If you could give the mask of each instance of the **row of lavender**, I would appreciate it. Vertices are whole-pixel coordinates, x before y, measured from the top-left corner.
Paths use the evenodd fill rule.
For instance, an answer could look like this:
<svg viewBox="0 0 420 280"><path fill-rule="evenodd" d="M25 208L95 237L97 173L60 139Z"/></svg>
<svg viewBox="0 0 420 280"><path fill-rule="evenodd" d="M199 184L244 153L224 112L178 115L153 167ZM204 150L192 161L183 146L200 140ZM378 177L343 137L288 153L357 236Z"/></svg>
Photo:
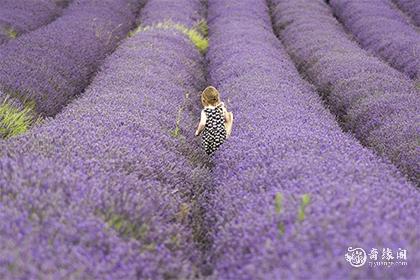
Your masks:
<svg viewBox="0 0 420 280"><path fill-rule="evenodd" d="M345 129L353 131L356 137L365 145L372 148L381 155L388 158L415 181L420 181L420 152L417 148L420 129L419 115L420 107L420 91L415 88L412 81L385 63L363 50L347 35L339 22L335 19L329 6L322 1L298 0L294 1L274 0L273 5L274 28L301 73L312 83L316 86L328 105L340 121Z"/></svg>
<svg viewBox="0 0 420 280"><path fill-rule="evenodd" d="M52 21L61 14L63 8L67 3L67 1L45 0L0 0L0 44L4 43L11 39L13 39L25 33L40 27Z"/></svg>
<svg viewBox="0 0 420 280"><path fill-rule="evenodd" d="M0 47L0 100L3 111L0 117L0 132L1 136L5 137L17 134L15 130L25 130L38 115L53 116L61 110L64 105L88 85L92 76L108 53L113 51L118 44L133 26L140 1L130 0L100 1L79 0L71 3L66 9L63 15L50 24L26 34ZM15 115L19 115L19 111L26 113L20 120L24 118L24 122L10 121Z"/></svg>
<svg viewBox="0 0 420 280"><path fill-rule="evenodd" d="M389 0L371 0L367 1L353 0L331 0L330 4L336 16L343 22L346 27L357 39L364 48L371 51L381 57L398 70L406 74L413 79L420 79L420 37L418 31L404 16L394 4Z"/></svg>
<svg viewBox="0 0 420 280"><path fill-rule="evenodd" d="M196 270L190 261L196 258L190 224L194 189L208 183L209 177L205 154L201 153L192 133L195 123L190 116L199 113L196 92L204 86L205 76L202 56L185 34L175 30L151 29L131 35L106 61L87 90L53 119L47 119L44 124L19 137L0 144L0 279L162 279L185 278ZM171 5L165 5L166 0L149 0L140 16L141 22L151 23L181 16L184 24L191 28L203 8L199 0L183 0Z"/></svg>
<svg viewBox="0 0 420 280"><path fill-rule="evenodd" d="M209 260L214 266L215 275L220 279L343 279L347 278L364 279L386 276L390 278L411 279L420 272L415 263L420 260L420 254L416 248L419 232L413 230L419 208L418 193L412 185L406 181L393 165L384 162L368 149L363 147L349 134L343 133L332 115L323 105L318 95L301 77L273 32L267 3L263 0L210 0L208 14L210 48L208 52L209 68L209 82L219 88L235 113L235 133L220 149L215 157L215 166L212 172L214 184L208 191L206 205L207 212L206 221L213 244L210 251ZM366 267L355 269L343 257L350 246L366 249L389 247L393 250L404 249L409 252L409 266L384 270Z"/></svg>
<svg viewBox="0 0 420 280"><path fill-rule="evenodd" d="M393 0L394 3L403 11L409 15L416 26L420 27L420 4L418 0Z"/></svg>

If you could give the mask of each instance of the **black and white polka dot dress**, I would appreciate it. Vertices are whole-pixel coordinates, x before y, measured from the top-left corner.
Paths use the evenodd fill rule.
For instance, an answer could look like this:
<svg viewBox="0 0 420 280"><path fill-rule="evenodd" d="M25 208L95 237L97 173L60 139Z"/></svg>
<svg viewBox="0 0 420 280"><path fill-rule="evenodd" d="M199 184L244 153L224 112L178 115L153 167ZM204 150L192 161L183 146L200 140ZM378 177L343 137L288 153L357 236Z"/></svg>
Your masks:
<svg viewBox="0 0 420 280"><path fill-rule="evenodd" d="M224 141L226 138L226 131L224 123L223 108L219 105L214 108L207 108L209 107L203 109L206 115L206 122L203 134L202 141L203 146L205 150L208 155L212 155Z"/></svg>

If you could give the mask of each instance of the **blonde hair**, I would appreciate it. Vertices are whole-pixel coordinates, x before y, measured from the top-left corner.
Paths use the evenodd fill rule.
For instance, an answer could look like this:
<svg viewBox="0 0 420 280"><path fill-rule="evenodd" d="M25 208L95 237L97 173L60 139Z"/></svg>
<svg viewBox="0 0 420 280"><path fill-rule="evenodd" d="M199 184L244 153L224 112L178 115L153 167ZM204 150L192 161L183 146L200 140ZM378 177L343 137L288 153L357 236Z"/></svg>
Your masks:
<svg viewBox="0 0 420 280"><path fill-rule="evenodd" d="M209 106L207 105L213 106L217 105L220 101L220 95L218 91L215 87L211 86L207 86L203 91L201 97L201 101L203 106Z"/></svg>

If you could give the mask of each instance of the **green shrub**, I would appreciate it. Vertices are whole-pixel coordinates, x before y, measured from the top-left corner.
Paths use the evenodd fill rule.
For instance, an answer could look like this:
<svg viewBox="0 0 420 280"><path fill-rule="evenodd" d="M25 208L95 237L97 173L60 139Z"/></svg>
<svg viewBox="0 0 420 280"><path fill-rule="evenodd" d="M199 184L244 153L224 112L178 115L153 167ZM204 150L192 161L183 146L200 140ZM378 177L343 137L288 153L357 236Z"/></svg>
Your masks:
<svg viewBox="0 0 420 280"><path fill-rule="evenodd" d="M171 29L176 30L186 35L195 46L201 53L206 53L208 46L208 40L206 36L201 34L207 34L207 23L200 21L196 27L190 28L182 24L171 22L173 21L166 21L162 22L152 25L144 26L140 26L136 28L136 29L129 33L129 36L132 36L137 33L155 29L162 29L167 30Z"/></svg>
<svg viewBox="0 0 420 280"><path fill-rule="evenodd" d="M25 105L24 109L22 111L6 101L4 101L0 106L0 136L3 138L8 138L26 132L31 124L32 124L34 119L32 112L34 107L33 103Z"/></svg>

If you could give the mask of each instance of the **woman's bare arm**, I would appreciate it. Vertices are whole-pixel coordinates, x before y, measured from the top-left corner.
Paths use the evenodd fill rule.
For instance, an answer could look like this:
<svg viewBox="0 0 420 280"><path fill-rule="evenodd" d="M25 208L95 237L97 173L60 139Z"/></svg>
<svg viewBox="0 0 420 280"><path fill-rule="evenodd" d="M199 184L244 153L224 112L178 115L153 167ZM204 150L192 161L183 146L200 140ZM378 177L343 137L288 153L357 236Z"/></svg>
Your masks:
<svg viewBox="0 0 420 280"><path fill-rule="evenodd" d="M222 107L223 111L223 114L225 122L228 122L229 118L229 116L227 110L225 106Z"/></svg>
<svg viewBox="0 0 420 280"><path fill-rule="evenodd" d="M197 129L195 133L195 136L198 136L205 127L206 121L206 116L204 110L201 111L201 116L200 121L198 125Z"/></svg>
<svg viewBox="0 0 420 280"><path fill-rule="evenodd" d="M222 108L224 120L226 123L228 120L228 114L227 109L224 103L225 102L221 102L216 106Z"/></svg>

